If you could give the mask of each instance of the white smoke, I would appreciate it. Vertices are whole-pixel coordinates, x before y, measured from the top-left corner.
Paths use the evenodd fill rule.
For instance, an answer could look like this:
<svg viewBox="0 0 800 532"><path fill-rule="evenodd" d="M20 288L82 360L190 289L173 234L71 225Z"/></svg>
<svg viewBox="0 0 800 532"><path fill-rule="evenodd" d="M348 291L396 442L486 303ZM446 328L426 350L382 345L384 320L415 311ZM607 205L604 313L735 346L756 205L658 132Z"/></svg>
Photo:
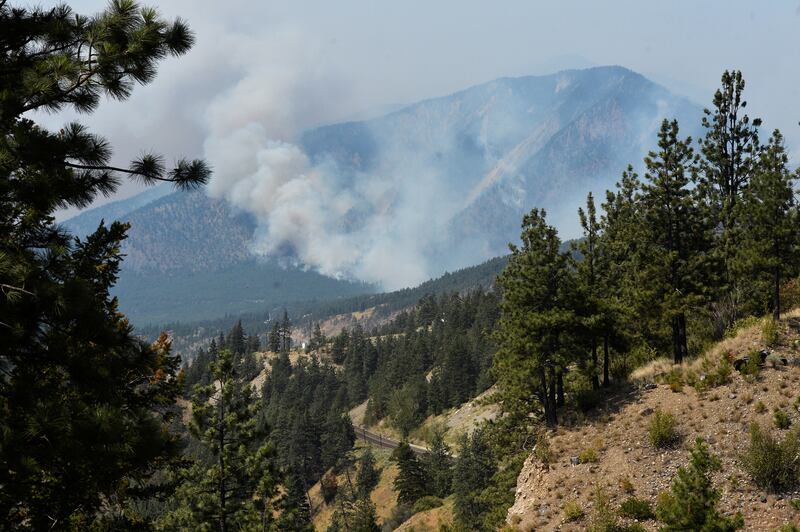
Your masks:
<svg viewBox="0 0 800 532"><path fill-rule="evenodd" d="M377 174L342 177L332 163L313 164L295 141L303 129L338 118L356 110L353 93L336 73L325 69L322 48L300 33L285 31L273 36L266 49L263 42L258 42L259 53L253 57L254 43L243 40L226 44L241 76L235 84L214 100L206 116L208 135L204 143L205 155L215 169L207 190L212 197L224 198L237 207L254 215L259 220L252 251L262 255L292 259L298 264L332 276L358 279L391 289L416 284L436 273L426 259L428 249L435 245L457 203L424 163L414 164L415 153L387 153L385 168Z"/></svg>

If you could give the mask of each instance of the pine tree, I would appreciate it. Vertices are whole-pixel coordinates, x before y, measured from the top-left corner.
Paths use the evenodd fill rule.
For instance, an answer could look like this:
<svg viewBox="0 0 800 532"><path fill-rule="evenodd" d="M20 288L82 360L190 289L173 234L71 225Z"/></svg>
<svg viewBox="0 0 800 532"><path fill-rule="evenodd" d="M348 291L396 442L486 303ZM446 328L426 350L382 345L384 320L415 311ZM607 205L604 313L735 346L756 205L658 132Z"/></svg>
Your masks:
<svg viewBox="0 0 800 532"><path fill-rule="evenodd" d="M767 307L771 310L775 321L781 318L781 284L784 277L797 273L797 248L798 240L796 228L797 219L794 192L794 176L788 169L788 158L781 133L776 130L761 154L749 184L737 206L737 215L744 229L741 244L737 249L736 259L734 268L737 274L750 280L749 286L761 293L753 294L756 301L768 301ZM758 314L765 307L756 303L748 310Z"/></svg>
<svg viewBox="0 0 800 532"><path fill-rule="evenodd" d="M240 320L239 319L229 332L224 345L236 356L242 356L245 352L245 338L244 331Z"/></svg>
<svg viewBox="0 0 800 532"><path fill-rule="evenodd" d="M574 289L566 255L560 251L560 240L555 229L547 224L544 211L535 209L523 218L522 247L510 246L512 253L507 267L497 280L503 294L502 313L496 336L499 346L493 362L498 381L501 404L506 412L519 421L517 427L524 428L530 412L540 404L547 424L557 424L556 410L558 377L565 367L563 333L576 325L571 293Z"/></svg>
<svg viewBox="0 0 800 532"><path fill-rule="evenodd" d="M428 473L407 442L404 439L393 452L392 459L397 463L399 471L394 482L394 489L398 494L398 501L408 504L412 504L422 497L429 494L430 480Z"/></svg>
<svg viewBox="0 0 800 532"><path fill-rule="evenodd" d="M429 453L424 456L422 460L429 473L431 480L431 493L436 496L442 498L446 497L451 493L453 476L453 465L454 461L449 448L445 442L442 432L437 430L434 433L429 449Z"/></svg>
<svg viewBox="0 0 800 532"><path fill-rule="evenodd" d="M280 325L277 321L273 321L272 328L268 336L268 346L269 350L277 354L281 349L282 342L281 335Z"/></svg>
<svg viewBox="0 0 800 532"><path fill-rule="evenodd" d="M604 302L600 296L600 275L598 271L601 261L599 261L601 237L593 195L589 193L586 204L586 211L580 208L578 212L581 226L583 230L583 238L576 247L581 256L576 267L578 282L583 293L584 307L583 325L589 337L591 356L591 363L590 373L593 390L599 389L600 383L598 372L598 338L607 335L608 322L603 306ZM608 361L604 367L604 384L608 386Z"/></svg>
<svg viewBox="0 0 800 532"><path fill-rule="evenodd" d="M223 349L211 367L216 384L196 387L192 400L192 420L189 428L211 458L209 462L199 461L183 472L184 482L177 494L178 509L165 518L165 525L195 528L211 526L221 532L225 532L235 524L238 528L246 525L266 528L272 521L272 500L276 494L279 478L274 463L274 455L271 445L263 443L267 435L257 424L258 404L252 395L250 386L237 377L234 371L233 354L227 349ZM284 512L293 511L297 508L287 507Z"/></svg>
<svg viewBox="0 0 800 532"><path fill-rule="evenodd" d="M87 207L98 195L113 196L126 176L148 185L164 180L186 189L205 183L211 173L202 161L181 161L169 171L160 155L148 154L123 167L111 166L110 143L75 121L54 132L35 122L43 114L66 110L91 114L104 98L126 100L137 84L147 84L155 77L160 59L182 55L191 48L194 36L183 20L167 21L155 11L130 1L117 1L92 18L76 14L64 3L52 8L15 6L0 1L0 204L0 365L0 433L4 434L0 452L0 516L10 528L43 530L63 526L68 520L89 529L103 500L122 509L178 452L174 436L167 431L168 408L181 389L176 376L179 360L170 354L166 337L150 347L138 340L109 292L117 278L127 224L101 225L94 234L77 241L53 222L57 209Z"/></svg>
<svg viewBox="0 0 800 532"><path fill-rule="evenodd" d="M280 530L288 530L300 532L312 532L314 529L311 519L311 509L305 481L303 479L303 474L298 471L290 470L287 475L286 492L281 509L281 513L277 521L275 529Z"/></svg>
<svg viewBox="0 0 800 532"><path fill-rule="evenodd" d="M705 251L710 245L710 228L704 226L705 219L699 208L690 184L689 166L692 159L691 139L680 140L678 122L664 120L658 134L658 152L651 151L644 160L647 170L642 188L640 202L644 230L643 239L645 246L640 250L642 270L646 280L639 294L647 304L656 304L662 317L670 322L674 363L679 363L688 355L686 321L686 313L691 306L701 301L704 285L703 273L707 268L704 263Z"/></svg>
<svg viewBox="0 0 800 532"><path fill-rule="evenodd" d="M720 515L717 508L721 495L718 489L714 488L710 477L710 473L720 468L719 459L710 453L706 444L699 437L690 453L690 461L688 466L679 468L677 476L673 481L671 493L664 493L660 498L656 511L658 517L665 525L661 530L665 532L674 532L690 530L709 532L724 532L736 530L745 526L741 514L727 518Z"/></svg>
<svg viewBox="0 0 800 532"><path fill-rule="evenodd" d="M493 476L496 472L496 460L483 431L477 429L471 437L463 435L459 445L458 457L455 462L453 474L453 491L455 499L454 509L457 522L470 530L486 530L482 525L484 513L489 509L481 494L489 485Z"/></svg>
<svg viewBox="0 0 800 532"><path fill-rule="evenodd" d="M368 498L373 489L376 487L380 478L380 472L376 467L375 457L370 449L366 448L358 460L358 468L356 480L356 485L360 495L363 498Z"/></svg>
<svg viewBox="0 0 800 532"><path fill-rule="evenodd" d="M279 328L280 347L279 347L281 351L290 351L292 346L291 327L291 322L288 315L288 311L284 311L283 319L281 321Z"/></svg>
<svg viewBox="0 0 800 532"><path fill-rule="evenodd" d="M308 347L308 351L315 351L323 348L327 343L327 339L321 330L319 322L314 323L314 329Z"/></svg>
<svg viewBox="0 0 800 532"><path fill-rule="evenodd" d="M727 299L732 307L732 315L727 318L730 322L738 317L737 301L738 291L746 280L736 279L732 269L742 232L736 207L754 172L761 149L758 131L762 121L758 118L751 120L744 111L747 103L743 98L745 82L740 71L724 71L721 80L721 88L715 92L712 109L705 109L702 124L706 131L705 137L699 140L702 156L699 160L698 190L703 194L705 204L708 210L707 218L718 222L716 243L714 249L722 272L718 281L718 292L721 298Z"/></svg>

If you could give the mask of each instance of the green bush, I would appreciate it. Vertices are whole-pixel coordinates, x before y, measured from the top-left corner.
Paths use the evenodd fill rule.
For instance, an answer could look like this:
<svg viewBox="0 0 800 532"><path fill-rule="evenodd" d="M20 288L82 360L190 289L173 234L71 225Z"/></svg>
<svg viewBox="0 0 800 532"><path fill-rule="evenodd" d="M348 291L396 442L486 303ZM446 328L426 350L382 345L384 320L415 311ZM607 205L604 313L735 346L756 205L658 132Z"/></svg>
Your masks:
<svg viewBox="0 0 800 532"><path fill-rule="evenodd" d="M588 447L582 451L579 455L579 459L580 463L593 463L597 462L599 458L597 449L593 447Z"/></svg>
<svg viewBox="0 0 800 532"><path fill-rule="evenodd" d="M655 448L660 449L671 447L680 441L680 435L676 427L676 422L674 416L669 413L665 413L659 410L655 411L648 427L648 434L650 442Z"/></svg>
<svg viewBox="0 0 800 532"><path fill-rule="evenodd" d="M566 503L563 510L566 522L570 522L580 520L584 515L584 511L580 504L576 500L571 500Z"/></svg>
<svg viewBox="0 0 800 532"><path fill-rule="evenodd" d="M763 489L778 491L793 489L800 484L800 462L798 458L800 454L800 440L796 431L787 433L782 440L777 439L770 433L762 429L758 424L753 423L750 430L750 445L741 458L742 465L757 485Z"/></svg>
<svg viewBox="0 0 800 532"><path fill-rule="evenodd" d="M762 341L768 346L774 346L778 341L780 333L779 323L770 317L764 320L762 327Z"/></svg>
<svg viewBox="0 0 800 532"><path fill-rule="evenodd" d="M655 518L655 514L649 502L643 499L639 499L635 497L631 497L623 502L620 508L620 514L623 516L639 520L649 520Z"/></svg>
<svg viewBox="0 0 800 532"><path fill-rule="evenodd" d="M685 381L683 373L680 368L674 368L666 375L666 380L671 390L672 391L677 393L682 391Z"/></svg>
<svg viewBox="0 0 800 532"><path fill-rule="evenodd" d="M789 428L791 424L791 421L788 415L785 411L779 409L774 412L774 420L775 426L779 429L784 430Z"/></svg>
<svg viewBox="0 0 800 532"><path fill-rule="evenodd" d="M424 496L415 502L412 509L413 513L417 513L433 509L442 506L443 500L438 497L432 496Z"/></svg>
<svg viewBox="0 0 800 532"><path fill-rule="evenodd" d="M720 491L714 487L711 477L712 473L719 470L721 466L719 459L710 452L707 446L699 437L690 453L690 460L687 466L679 468L676 476L672 482L671 491L660 494L656 510L657 517L664 525L660 530L664 532L673 532L693 530L714 531L732 531L744 527L744 522L740 513L732 517L725 517L720 514L717 507L721 497Z"/></svg>
<svg viewBox="0 0 800 532"><path fill-rule="evenodd" d="M740 373L746 377L749 377L754 380L759 374L761 369L760 364L760 360L761 356L759 350L753 349L748 354L748 359L746 363L740 367Z"/></svg>

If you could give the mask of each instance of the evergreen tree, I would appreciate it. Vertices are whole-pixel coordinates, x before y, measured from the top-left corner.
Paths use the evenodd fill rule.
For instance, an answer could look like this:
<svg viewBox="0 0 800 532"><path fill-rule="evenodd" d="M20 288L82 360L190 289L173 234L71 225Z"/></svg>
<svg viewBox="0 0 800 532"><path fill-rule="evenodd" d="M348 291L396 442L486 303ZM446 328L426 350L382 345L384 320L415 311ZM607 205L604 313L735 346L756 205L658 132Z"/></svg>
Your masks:
<svg viewBox="0 0 800 532"><path fill-rule="evenodd" d="M586 211L580 208L578 212L581 226L583 230L583 238L575 247L580 254L580 259L576 265L577 279L581 289L585 307L584 314L584 327L589 337L591 357L590 375L593 389L599 389L600 383L598 372L598 338L607 334L605 330L609 327L603 307L604 303L600 296L600 285L598 268L601 262L599 259L601 238L599 222L597 218L593 195L589 193L586 204ZM608 386L607 360L604 367L604 384Z"/></svg>
<svg viewBox="0 0 800 532"><path fill-rule="evenodd" d="M308 346L308 351L313 351L321 349L327 344L327 339L321 330L319 322L314 323L314 329L310 340Z"/></svg>
<svg viewBox="0 0 800 532"><path fill-rule="evenodd" d="M366 448L362 454L358 461L358 467L356 483L359 493L362 498L368 498L373 489L376 487L380 478L380 472L376 467L375 458L370 448Z"/></svg>
<svg viewBox="0 0 800 532"><path fill-rule="evenodd" d="M435 431L429 449L429 453L423 457L423 462L431 478L431 493L436 496L442 498L446 497L451 493L453 476L453 465L454 461L449 448L445 442L441 431Z"/></svg>
<svg viewBox="0 0 800 532"><path fill-rule="evenodd" d="M302 473L290 470L287 476L286 494L282 505L281 512L276 524L276 529L281 531L286 530L301 532L312 532L314 529L311 519L311 509L306 487L306 483L303 479Z"/></svg>
<svg viewBox="0 0 800 532"><path fill-rule="evenodd" d="M92 17L77 15L64 3L52 8L13 6L0 1L0 255L0 413L0 486L0 515L9 528L45 530L70 524L89 529L103 500L115 508L142 493L139 488L177 454L176 438L167 431L168 407L180 391L177 357L170 355L166 337L150 347L138 340L109 292L119 273L120 251L128 226L120 223L105 224L83 240L73 239L53 221L57 209L87 207L98 195L113 196L125 176L146 184L167 180L184 189L206 182L210 173L203 161L181 161L169 171L160 155L148 154L123 167L110 166L111 144L76 121L52 132L35 121L40 115L66 110L90 114L104 98L126 100L136 85L152 82L161 58L183 55L193 44L193 35L183 20L166 21L155 10L127 1L112 2L104 11Z"/></svg>
<svg viewBox="0 0 800 532"><path fill-rule="evenodd" d="M237 528L248 526L266 528L272 523L272 500L275 496L279 479L275 468L272 447L264 442L266 435L256 423L258 405L252 395L251 388L234 374L233 355L228 349L223 349L211 367L216 384L196 387L192 400L191 432L202 444L205 452L212 458L209 462L198 461L184 472L184 482L177 494L178 509L166 517L166 525L192 528L211 527L224 532L235 524ZM283 508L284 513L297 510L292 506Z"/></svg>
<svg viewBox="0 0 800 532"><path fill-rule="evenodd" d="M279 331L280 345L280 350L286 352L290 351L292 346L291 327L291 322L288 316L288 312L284 311L283 319L281 321L278 331Z"/></svg>
<svg viewBox="0 0 800 532"><path fill-rule="evenodd" d="M245 336L240 319L237 322L229 332L226 339L225 346L236 356L242 356L245 352Z"/></svg>
<svg viewBox="0 0 800 532"><path fill-rule="evenodd" d="M744 524L741 514L727 518L720 515L717 508L721 495L718 489L714 488L710 476L712 472L720 468L719 459L710 453L706 444L699 437L690 453L690 461L688 466L679 468L677 476L673 481L671 493L664 493L660 498L656 511L658 517L665 525L661 530L665 532L674 532L692 530L707 532L723 532L736 530L742 528Z"/></svg>
<svg viewBox="0 0 800 532"><path fill-rule="evenodd" d="M795 177L788 169L788 160L781 133L776 130L761 154L750 182L737 206L737 214L744 230L736 255L735 270L738 275L750 279L748 285L758 292L753 295L757 302L767 301L766 305L756 303L748 310L757 314L763 311L765 307L771 309L774 319L781 319L781 285L784 277L797 273L797 248L798 240L796 226L797 221L793 182Z"/></svg>
<svg viewBox="0 0 800 532"><path fill-rule="evenodd" d="M453 491L455 498L455 515L458 523L470 530L487 530L483 525L483 514L489 509L481 494L489 485L493 476L496 472L496 460L483 431L477 429L471 437L464 435L460 441L458 456L455 462L453 474Z"/></svg>
<svg viewBox="0 0 800 532"><path fill-rule="evenodd" d="M564 358L564 333L573 329L575 322L571 293L574 289L566 255L560 251L560 240L555 229L547 224L544 211L535 209L523 218L522 247L510 246L512 253L507 267L498 279L498 283L503 292L502 313L497 332L498 350L493 360L499 387L499 400L506 412L518 422L518 428L524 428L530 412L540 405L544 412L544 419L549 424L557 423L556 409L558 377L566 366Z"/></svg>
<svg viewBox="0 0 800 532"><path fill-rule="evenodd" d="M646 304L657 304L662 317L670 322L674 363L680 363L688 354L686 323L686 313L691 306L701 301L705 283L702 275L707 269L704 263L705 252L709 246L710 228L703 227L705 221L690 187L689 165L692 159L691 139L680 140L678 122L663 120L658 136L658 152L651 151L644 160L647 170L642 188L640 203L642 214L645 247L640 248L642 271L647 280L639 292Z"/></svg>
<svg viewBox="0 0 800 532"><path fill-rule="evenodd" d="M394 489L398 494L398 501L411 505L420 498L429 494L430 482L430 477L420 461L412 450L408 443L404 439L393 452L392 459L397 463L399 471L394 482Z"/></svg>
<svg viewBox="0 0 800 532"><path fill-rule="evenodd" d="M273 321L272 328L268 336L268 346L269 350L275 353L280 352L282 343L280 325L277 321Z"/></svg>
<svg viewBox="0 0 800 532"><path fill-rule="evenodd" d="M748 185L756 166L761 149L758 132L761 122L758 118L751 120L744 110L747 103L742 96L745 86L745 82L740 71L724 71L721 80L721 88L715 92L712 109L705 109L702 124L706 131L705 137L699 141L703 157L699 158L699 189L703 194L708 212L707 217L718 222L716 244L714 248L722 270L718 288L720 297L728 299L733 307L733 314L727 318L730 322L738 317L736 306L737 292L741 287L742 281L736 279L732 270L741 235L736 206Z"/></svg>

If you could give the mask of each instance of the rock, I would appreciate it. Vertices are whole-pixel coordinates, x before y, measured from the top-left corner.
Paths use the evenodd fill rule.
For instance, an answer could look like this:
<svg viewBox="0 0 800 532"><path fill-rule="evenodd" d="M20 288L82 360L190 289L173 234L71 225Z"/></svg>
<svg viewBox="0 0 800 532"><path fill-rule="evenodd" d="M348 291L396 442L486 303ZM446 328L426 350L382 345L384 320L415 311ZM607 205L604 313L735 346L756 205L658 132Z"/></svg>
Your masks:
<svg viewBox="0 0 800 532"><path fill-rule="evenodd" d="M638 413L643 417L651 415L654 411L652 408L648 407L647 407L643 409Z"/></svg>
<svg viewBox="0 0 800 532"><path fill-rule="evenodd" d="M576 466L580 464L580 462L579 457L571 457L570 459L570 463L572 466Z"/></svg>
<svg viewBox="0 0 800 532"><path fill-rule="evenodd" d="M729 393L729 399L736 399L736 397L737 397L735 393L731 393L730 395Z"/></svg>
<svg viewBox="0 0 800 532"><path fill-rule="evenodd" d="M647 390L652 390L657 388L657 384L653 383L648 383L644 385L644 389Z"/></svg>
<svg viewBox="0 0 800 532"><path fill-rule="evenodd" d="M760 500L762 503L766 503L767 502L767 498L766 496L762 496Z"/></svg>

